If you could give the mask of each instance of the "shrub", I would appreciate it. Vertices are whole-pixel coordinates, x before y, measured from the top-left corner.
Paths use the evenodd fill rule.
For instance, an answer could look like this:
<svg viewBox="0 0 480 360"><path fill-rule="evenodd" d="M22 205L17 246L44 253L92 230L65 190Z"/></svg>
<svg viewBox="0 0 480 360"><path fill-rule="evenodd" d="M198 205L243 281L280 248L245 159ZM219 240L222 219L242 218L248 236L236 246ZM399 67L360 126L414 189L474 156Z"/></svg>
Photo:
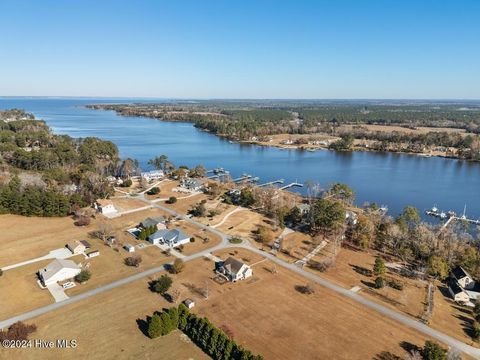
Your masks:
<svg viewBox="0 0 480 360"><path fill-rule="evenodd" d="M158 314L154 314L148 323L148 328L147 332L149 337L153 339L162 335L163 329L163 325L160 317Z"/></svg>
<svg viewBox="0 0 480 360"><path fill-rule="evenodd" d="M149 195L156 195L160 193L160 188L158 187L154 187L147 191L148 196Z"/></svg>
<svg viewBox="0 0 480 360"><path fill-rule="evenodd" d="M375 279L375 287L376 289L380 289L384 287L385 285L385 281L383 277L379 276Z"/></svg>
<svg viewBox="0 0 480 360"><path fill-rule="evenodd" d="M194 243L195 242L195 238L193 237L191 237L190 240L191 243Z"/></svg>
<svg viewBox="0 0 480 360"><path fill-rule="evenodd" d="M389 279L387 282L387 285L392 288L400 291L404 289L404 284L401 282L397 280L393 279Z"/></svg>
<svg viewBox="0 0 480 360"><path fill-rule="evenodd" d="M3 271L4 270L0 269L0 278L3 274Z"/></svg>
<svg viewBox="0 0 480 360"><path fill-rule="evenodd" d="M428 360L446 360L447 358L447 350L441 347L438 343L428 340L427 340L422 351L423 359Z"/></svg>
<svg viewBox="0 0 480 360"><path fill-rule="evenodd" d="M238 244L242 243L243 240L237 237L231 237L229 240L230 243L234 244Z"/></svg>
<svg viewBox="0 0 480 360"><path fill-rule="evenodd" d="M87 270L81 270L81 272L77 275L75 276L75 280L80 283L83 283L87 281L91 278L91 273Z"/></svg>
<svg viewBox="0 0 480 360"><path fill-rule="evenodd" d="M91 220L88 216L82 215L77 218L77 220L73 223L77 226L88 226L90 224Z"/></svg>
<svg viewBox="0 0 480 360"><path fill-rule="evenodd" d="M173 196L171 197L169 197L168 201L167 199L167 203L172 204L176 203L177 202L177 198Z"/></svg>
<svg viewBox="0 0 480 360"><path fill-rule="evenodd" d="M332 264L333 263L331 259L326 259L324 260L319 262L317 261L311 260L308 262L308 266L311 268L316 270L322 272L326 271Z"/></svg>
<svg viewBox="0 0 480 360"><path fill-rule="evenodd" d="M124 181L123 182L121 185L120 183L120 187L130 187L132 184L133 183L131 179L128 179Z"/></svg>
<svg viewBox="0 0 480 360"><path fill-rule="evenodd" d="M305 294L309 295L314 293L315 291L313 287L311 285L307 284L308 285L299 285L294 288L299 292L303 294Z"/></svg>
<svg viewBox="0 0 480 360"><path fill-rule="evenodd" d="M164 274L154 282L153 287L154 292L156 292L163 295L164 294L168 291L171 286L173 282L173 281L169 276Z"/></svg>
<svg viewBox="0 0 480 360"><path fill-rule="evenodd" d="M27 325L22 322L16 322L9 327L7 331L0 330L0 341L5 340L27 340L30 334L36 331L36 326L32 324L33 325Z"/></svg>
<svg viewBox="0 0 480 360"><path fill-rule="evenodd" d="M127 266L133 266L138 267L142 261L142 257L140 255L136 255L134 256L126 257L124 261Z"/></svg>

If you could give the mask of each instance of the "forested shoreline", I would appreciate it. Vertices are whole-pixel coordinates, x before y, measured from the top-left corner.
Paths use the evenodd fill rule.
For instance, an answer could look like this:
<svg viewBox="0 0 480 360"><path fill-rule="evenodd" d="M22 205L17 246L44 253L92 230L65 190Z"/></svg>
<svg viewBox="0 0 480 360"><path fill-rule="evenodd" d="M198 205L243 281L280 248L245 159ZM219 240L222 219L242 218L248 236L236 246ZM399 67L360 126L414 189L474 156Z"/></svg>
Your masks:
<svg viewBox="0 0 480 360"><path fill-rule="evenodd" d="M335 150L367 150L414 153L423 153L427 151L443 151L449 157L476 161L480 161L480 105L475 103L470 105L454 104L380 105L299 103L291 102L225 102L206 101L202 102L170 104L97 104L87 106L93 109L111 110L122 116L141 116L166 121L192 122L197 128L234 141L251 142L269 146L268 140L269 136L281 134L294 135L324 135L339 138L351 138L355 140L370 142L367 146L345 146L342 141L329 147ZM368 125L397 126L406 130L378 131L369 129ZM420 133L413 132L419 127L424 127L430 130ZM445 131L446 128L458 129L460 131Z"/></svg>
<svg viewBox="0 0 480 360"><path fill-rule="evenodd" d="M9 213L30 216L66 216L76 209L91 205L98 198L107 197L113 193L113 189L105 177L114 172L119 161L117 146L111 142L92 137L81 139L74 139L65 135L54 135L44 121L36 120L33 115L17 109L0 111L0 213Z"/></svg>

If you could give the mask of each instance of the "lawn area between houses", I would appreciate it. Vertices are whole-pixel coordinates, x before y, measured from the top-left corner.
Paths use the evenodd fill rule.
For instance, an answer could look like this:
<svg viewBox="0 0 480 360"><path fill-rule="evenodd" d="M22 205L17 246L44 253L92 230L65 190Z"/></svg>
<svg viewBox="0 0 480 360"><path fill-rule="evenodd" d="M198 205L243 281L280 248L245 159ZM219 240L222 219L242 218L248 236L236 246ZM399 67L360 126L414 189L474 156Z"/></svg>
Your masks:
<svg viewBox="0 0 480 360"><path fill-rule="evenodd" d="M295 358L314 359L369 359L384 351L390 351L400 356L405 354L402 344L423 345L426 338L421 334L325 288L313 284L316 293L309 295L300 294L294 287L306 284L303 277L277 266L277 274L271 273L272 264L265 260L253 266L253 277L243 282L219 284L213 281L213 262L205 259L198 259L186 264L185 270L177 275L171 275L174 281L173 288L179 289L182 299L189 297L194 299L197 305L192 311L207 317L218 327L228 327L238 343L268 359L291 359ZM162 297L148 290L148 281L158 277L158 274L78 302L31 320L39 328L32 337L46 339L77 339L79 344L77 349L57 349L45 352L15 350L15 354L27 358L97 358L102 359L142 357L147 358L158 358L160 353L170 360L169 337L149 340L139 328L139 323L155 311L169 305ZM175 358L201 358L196 347L184 344L181 348L186 352L184 357L178 354ZM253 264L260 256L242 249L235 255L241 258L248 257ZM208 283L208 300L203 296Z"/></svg>

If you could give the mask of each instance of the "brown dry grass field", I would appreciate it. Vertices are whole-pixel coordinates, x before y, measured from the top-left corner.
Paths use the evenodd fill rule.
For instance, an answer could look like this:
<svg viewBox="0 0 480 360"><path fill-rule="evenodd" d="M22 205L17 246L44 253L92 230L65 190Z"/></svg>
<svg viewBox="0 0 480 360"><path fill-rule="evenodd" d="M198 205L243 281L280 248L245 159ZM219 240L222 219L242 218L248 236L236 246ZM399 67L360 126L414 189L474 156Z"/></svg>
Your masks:
<svg viewBox="0 0 480 360"><path fill-rule="evenodd" d="M438 282L434 294L434 300L433 315L429 323L430 326L444 332L449 335L478 348L479 344L472 341L470 329L473 319L471 309L463 307L455 303L447 294L448 290L444 286Z"/></svg>
<svg viewBox="0 0 480 360"><path fill-rule="evenodd" d="M55 301L47 289L43 290L36 283L37 277L36 272L44 266L48 264L51 260L47 260L9 270L4 272L0 279L0 319L5 319L36 308L47 305Z"/></svg>
<svg viewBox="0 0 480 360"><path fill-rule="evenodd" d="M175 197L179 197L187 195L182 193L172 191L172 188L173 189L179 186L180 182L175 180L164 180L157 185L160 189L160 193L156 195L151 195L145 194L148 199L168 198L172 196Z"/></svg>
<svg viewBox="0 0 480 360"><path fill-rule="evenodd" d="M276 275L271 273L271 265L267 260L253 266L254 276L246 281L221 285L213 281L213 262L199 259L187 264L183 273L174 276L174 287L181 291L181 298L192 297L197 304L193 311L209 318L218 328L227 325L232 331L237 342L268 359L327 359L369 359L384 351L390 351L402 357L405 353L402 344L422 345L426 339L423 335L384 317L325 288L314 286L315 294L304 295L295 290L295 286L305 284L305 279L278 266ZM65 307L32 320L39 328L33 337L43 339L77 339L79 346L75 349L52 350L48 352L24 351L15 351L15 355L25 358L94 358L104 359L141 357L146 358L157 358L168 351L186 351L183 355L174 358L199 358L197 348L185 345L177 349L171 349L168 345L169 338L150 340L140 331L136 320L143 320L154 311L168 305L164 299L148 290L148 281L156 277L143 279L110 291ZM250 258L253 263L256 256L242 249L236 256ZM209 284L209 296L207 300L202 296L206 280Z"/></svg>
<svg viewBox="0 0 480 360"><path fill-rule="evenodd" d="M402 291L396 290L387 286L381 289L374 289L373 285L375 278L374 274L370 277L359 273L363 269L372 270L375 260L376 253L372 252L371 253L344 247L340 250L334 263L328 270L322 273L305 266L305 269L315 273L344 287L349 289L360 285L362 295L382 304L403 312L417 319L421 317L424 311L424 304L425 300L427 283L419 280L414 280L400 276L392 272L387 269L386 277L400 281L405 285ZM325 258L331 256L332 252L331 246L326 246L313 260L320 261Z"/></svg>
<svg viewBox="0 0 480 360"><path fill-rule="evenodd" d="M178 212L183 214L187 214L190 209L196 204L202 201L207 199L207 195L206 195L202 193L182 199L180 199L180 197L187 196L189 195L187 194L176 193L177 201L175 204L169 204L165 202L162 205L174 210Z"/></svg>
<svg viewBox="0 0 480 360"><path fill-rule="evenodd" d="M168 227L171 228L178 228L182 229L185 233L195 238L195 242L185 245L182 252L185 255L190 255L211 247L215 246L221 242L221 238L217 235L199 228L191 223L182 220L176 222ZM208 238L208 242L203 241Z"/></svg>
<svg viewBox="0 0 480 360"><path fill-rule="evenodd" d="M115 207L119 212L131 210L149 205L140 200L132 198L113 198L115 199L111 199L111 200Z"/></svg>
<svg viewBox="0 0 480 360"><path fill-rule="evenodd" d="M240 211L235 213L228 217L224 223L218 227L219 230L225 233L230 235L239 236L253 240L252 244L261 248L261 244L257 243L254 238L253 233L260 225L271 227L271 221L264 216L258 213L251 211ZM282 230L280 229L274 233L275 238L280 234Z"/></svg>

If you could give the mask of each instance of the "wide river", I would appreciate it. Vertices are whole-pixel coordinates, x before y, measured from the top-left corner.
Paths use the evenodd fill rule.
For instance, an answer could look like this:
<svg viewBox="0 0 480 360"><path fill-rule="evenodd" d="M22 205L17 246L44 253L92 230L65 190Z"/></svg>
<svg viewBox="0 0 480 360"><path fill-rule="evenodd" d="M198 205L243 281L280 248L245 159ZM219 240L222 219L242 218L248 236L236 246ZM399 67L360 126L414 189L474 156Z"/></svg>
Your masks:
<svg viewBox="0 0 480 360"><path fill-rule="evenodd" d="M441 158L425 158L413 155L365 152L341 153L326 151L313 152L281 149L233 143L201 131L186 123L173 123L144 118L118 116L113 112L86 109L84 105L93 103L132 102L141 102L141 99L129 100L33 98L0 98L0 109L21 108L34 114L48 123L55 133L67 134L73 137L95 136L113 141L118 147L122 157L136 157L145 168L148 160L156 155L165 154L177 165L193 166L201 163L207 168L223 167L229 170L234 177L246 173L260 177L260 183L283 178L287 182L312 180L325 187L335 182L348 183L357 193L357 205L368 201L388 206L390 214L395 215L406 205L412 204L422 211L436 205L443 210L455 210L460 214L467 205L467 215L473 218L480 218L480 164Z"/></svg>

